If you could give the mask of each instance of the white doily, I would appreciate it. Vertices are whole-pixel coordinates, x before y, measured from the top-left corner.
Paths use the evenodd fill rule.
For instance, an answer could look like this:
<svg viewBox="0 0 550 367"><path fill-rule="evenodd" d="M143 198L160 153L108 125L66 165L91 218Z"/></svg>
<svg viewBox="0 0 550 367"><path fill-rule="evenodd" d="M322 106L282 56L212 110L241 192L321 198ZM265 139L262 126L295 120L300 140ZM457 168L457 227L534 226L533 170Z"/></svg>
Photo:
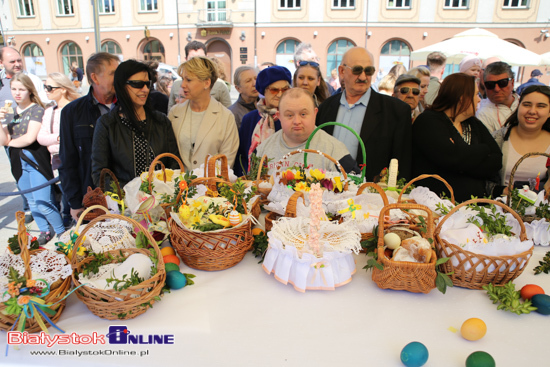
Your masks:
<svg viewBox="0 0 550 367"><path fill-rule="evenodd" d="M30 255L30 266L33 280L42 279L50 285L60 279L65 279L72 274L72 270L71 265L67 262L65 256L54 251L44 250L37 254ZM23 261L19 255L14 255L10 253L5 253L0 258L0 298L3 302L8 299L10 295L2 296L7 289L9 281L8 278L9 268L12 267L23 277L25 270Z"/></svg>
<svg viewBox="0 0 550 367"><path fill-rule="evenodd" d="M133 232L133 225L127 221L118 219L110 219L110 220L94 224L86 233L86 237L84 244L87 248L91 248L94 253L102 253L108 251L135 247L135 240L130 233Z"/></svg>
<svg viewBox="0 0 550 367"><path fill-rule="evenodd" d="M430 190L426 187L419 186L410 191L409 198L414 200L418 204L426 206L432 211L440 215L443 214L437 207L438 204L445 206L450 211L454 206L451 201L446 199L442 199L435 193Z"/></svg>

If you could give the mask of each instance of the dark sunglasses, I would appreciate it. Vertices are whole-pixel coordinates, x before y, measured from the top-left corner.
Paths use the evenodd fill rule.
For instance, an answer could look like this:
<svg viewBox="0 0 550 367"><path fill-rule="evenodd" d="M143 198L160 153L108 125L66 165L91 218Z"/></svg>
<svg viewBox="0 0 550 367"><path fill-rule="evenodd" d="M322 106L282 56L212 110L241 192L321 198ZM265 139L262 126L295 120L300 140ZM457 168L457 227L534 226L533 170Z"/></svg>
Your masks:
<svg viewBox="0 0 550 367"><path fill-rule="evenodd" d="M47 92L52 92L52 90L62 88L60 87L55 87L50 85L46 85L44 86Z"/></svg>
<svg viewBox="0 0 550 367"><path fill-rule="evenodd" d="M507 85L508 87L509 81L513 78L506 78L496 81L485 81L484 84L486 88L487 89L491 90L495 89L495 88L498 83L499 88L505 88Z"/></svg>
<svg viewBox="0 0 550 367"><path fill-rule="evenodd" d="M420 89L417 88L403 87L399 89L399 92L402 94L408 94L411 89L413 94L414 95L416 96L420 94Z"/></svg>
<svg viewBox="0 0 550 367"><path fill-rule="evenodd" d="M319 63L312 61L300 61L299 64L299 66L303 66L310 65L314 67L319 67Z"/></svg>
<svg viewBox="0 0 550 367"><path fill-rule="evenodd" d="M133 88L137 89L141 89L145 86L147 86L150 91L154 82L150 80L149 81L129 80L125 83L127 84Z"/></svg>
<svg viewBox="0 0 550 367"><path fill-rule="evenodd" d="M374 66L367 66L363 68L362 66L356 65L352 67L349 66L345 64L343 64L343 65L351 70L354 75L361 75L364 71L367 76L371 76L375 73L375 69L376 70Z"/></svg>
<svg viewBox="0 0 550 367"><path fill-rule="evenodd" d="M278 95L279 93L283 93L290 89L290 87L286 86L288 87L280 88L270 88L266 89L269 90L272 95Z"/></svg>

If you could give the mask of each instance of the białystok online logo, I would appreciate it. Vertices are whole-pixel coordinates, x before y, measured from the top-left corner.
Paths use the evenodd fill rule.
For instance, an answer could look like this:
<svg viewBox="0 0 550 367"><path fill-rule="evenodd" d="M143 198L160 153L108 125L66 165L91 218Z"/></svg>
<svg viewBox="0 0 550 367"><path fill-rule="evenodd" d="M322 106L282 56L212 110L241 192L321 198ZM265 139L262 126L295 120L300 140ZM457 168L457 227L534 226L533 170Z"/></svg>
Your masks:
<svg viewBox="0 0 550 367"><path fill-rule="evenodd" d="M174 344L174 335L170 334L133 334L128 330L127 326L119 325L109 326L109 330L106 335L95 332L91 334L80 334L76 333L66 334L58 334L50 335L44 332L37 334L30 334L26 332L12 331L8 332L8 345L44 345L50 348L56 345L96 345L115 344L119 345L126 344L139 344L143 345L152 344Z"/></svg>

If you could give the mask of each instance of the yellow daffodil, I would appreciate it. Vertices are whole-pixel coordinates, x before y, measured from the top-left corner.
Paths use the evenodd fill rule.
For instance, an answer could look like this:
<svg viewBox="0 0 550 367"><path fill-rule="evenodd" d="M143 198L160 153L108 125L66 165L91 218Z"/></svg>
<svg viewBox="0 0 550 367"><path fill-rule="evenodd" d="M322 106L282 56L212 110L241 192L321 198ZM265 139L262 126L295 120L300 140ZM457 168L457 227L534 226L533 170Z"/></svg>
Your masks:
<svg viewBox="0 0 550 367"><path fill-rule="evenodd" d="M307 183L303 182L299 182L295 187L295 191L299 191L308 192L310 191L310 187L307 186Z"/></svg>
<svg viewBox="0 0 550 367"><path fill-rule="evenodd" d="M310 176L317 180L318 181L322 180L325 176L325 173L324 173L318 169L310 169L309 172Z"/></svg>
<svg viewBox="0 0 550 367"><path fill-rule="evenodd" d="M303 180L304 178L304 177L301 172L301 170L300 172L299 170L295 172L294 175L295 180Z"/></svg>
<svg viewBox="0 0 550 367"><path fill-rule="evenodd" d="M335 176L337 177L334 177L334 183L335 181L334 188L334 192L342 192L343 190L342 181L341 183L341 178L339 176Z"/></svg>

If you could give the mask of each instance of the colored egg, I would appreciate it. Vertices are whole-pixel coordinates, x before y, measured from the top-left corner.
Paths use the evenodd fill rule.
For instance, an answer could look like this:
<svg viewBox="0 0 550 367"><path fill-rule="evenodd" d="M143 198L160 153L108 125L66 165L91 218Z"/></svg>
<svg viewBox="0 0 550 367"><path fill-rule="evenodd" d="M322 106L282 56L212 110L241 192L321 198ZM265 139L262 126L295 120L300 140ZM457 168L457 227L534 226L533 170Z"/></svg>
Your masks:
<svg viewBox="0 0 550 367"><path fill-rule="evenodd" d="M485 352L481 351L476 351L469 355L466 360L466 367L493 367L497 366L495 361L491 355Z"/></svg>
<svg viewBox="0 0 550 367"><path fill-rule="evenodd" d="M384 237L384 243L386 247L392 250L393 250L400 246L401 242L401 238L395 233L387 233Z"/></svg>
<svg viewBox="0 0 550 367"><path fill-rule="evenodd" d="M187 282L187 278L181 272L177 271L172 271L167 273L166 278L166 283L170 289L180 289L186 286Z"/></svg>
<svg viewBox="0 0 550 367"><path fill-rule="evenodd" d="M231 225L234 226L238 225L242 221L242 217L241 214L234 210L232 211L231 211L228 218Z"/></svg>
<svg viewBox="0 0 550 367"><path fill-rule="evenodd" d="M166 255L168 256L163 256L163 259L165 263L173 263L179 266L180 265L180 261L178 257L175 255Z"/></svg>
<svg viewBox="0 0 550 367"><path fill-rule="evenodd" d="M544 289L537 285L533 284L528 284L522 287L520 292L521 296L524 300L531 299L534 295L539 294L545 294Z"/></svg>
<svg viewBox="0 0 550 367"><path fill-rule="evenodd" d="M179 271L179 267L178 265L174 263L168 262L169 263L165 263L165 271L168 272L175 271Z"/></svg>
<svg viewBox="0 0 550 367"><path fill-rule="evenodd" d="M427 362L429 355L428 349L422 343L418 342L411 342L402 349L400 358L403 364L407 367L421 367Z"/></svg>
<svg viewBox="0 0 550 367"><path fill-rule="evenodd" d="M175 255L175 252L173 248L171 247L165 247L161 249L161 254L164 256L171 255Z"/></svg>
<svg viewBox="0 0 550 367"><path fill-rule="evenodd" d="M550 296L545 294L536 294L538 295L534 295L531 299L533 307L537 307L537 312L544 315L550 315Z"/></svg>
<svg viewBox="0 0 550 367"><path fill-rule="evenodd" d="M470 318L463 323L460 330L463 338L467 340L474 341L478 340L484 337L487 331L487 327L484 321L478 318Z"/></svg>

